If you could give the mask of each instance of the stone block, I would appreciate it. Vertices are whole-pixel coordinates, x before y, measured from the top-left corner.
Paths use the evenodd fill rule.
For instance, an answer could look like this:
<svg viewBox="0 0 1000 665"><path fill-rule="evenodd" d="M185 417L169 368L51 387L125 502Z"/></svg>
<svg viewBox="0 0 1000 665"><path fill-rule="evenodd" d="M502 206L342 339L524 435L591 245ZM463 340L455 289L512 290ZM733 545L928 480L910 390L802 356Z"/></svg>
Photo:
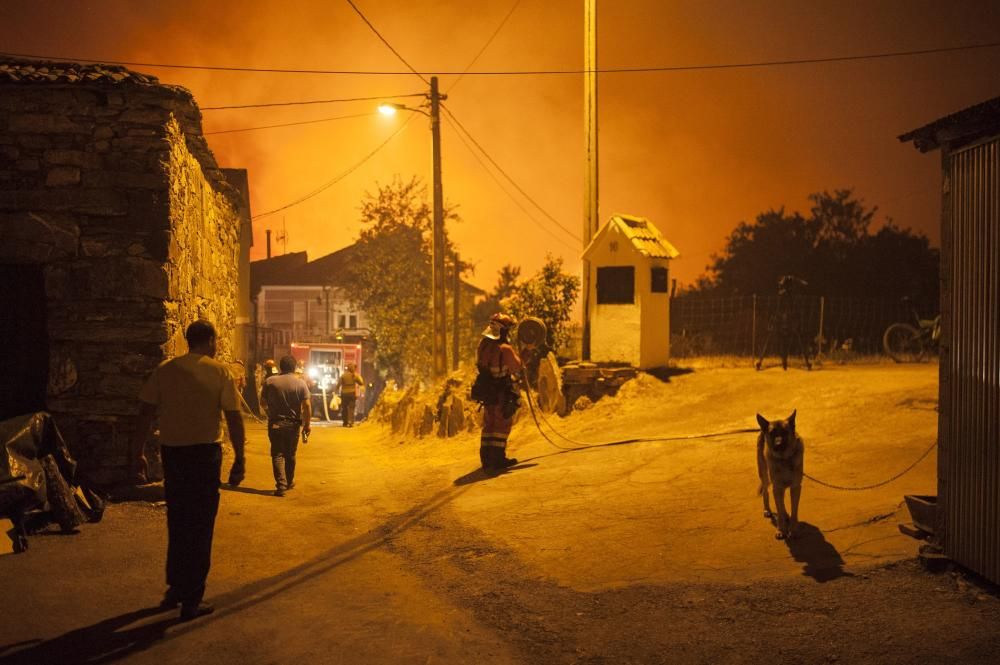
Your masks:
<svg viewBox="0 0 1000 665"><path fill-rule="evenodd" d="M19 156L21 151L18 147L11 145L0 145L0 160L9 161L15 161Z"/></svg>
<svg viewBox="0 0 1000 665"><path fill-rule="evenodd" d="M39 171L41 168L41 164L38 159L30 158L25 159L21 159L16 162L16 168L20 171L30 171L28 172Z"/></svg>
<svg viewBox="0 0 1000 665"><path fill-rule="evenodd" d="M72 186L79 185L81 181L81 172L79 168L71 166L59 166L48 169L46 180L46 186L53 187Z"/></svg>
<svg viewBox="0 0 1000 665"><path fill-rule="evenodd" d="M169 198L166 192L162 192L151 189L147 190L132 189L128 191L128 223L131 228L141 231L156 231L170 228L170 219Z"/></svg>
<svg viewBox="0 0 1000 665"><path fill-rule="evenodd" d="M100 125L95 128L93 135L94 139L99 140L106 140L114 137L115 133L113 127L110 125Z"/></svg>
<svg viewBox="0 0 1000 665"><path fill-rule="evenodd" d="M119 192L101 189L82 189L72 207L74 211L89 215L110 216L122 216L128 214L129 210L128 198Z"/></svg>
<svg viewBox="0 0 1000 665"><path fill-rule="evenodd" d="M26 134L18 136L17 141L19 145L28 150L43 150L52 146L52 141L49 136L36 134Z"/></svg>
<svg viewBox="0 0 1000 665"><path fill-rule="evenodd" d="M49 376L47 392L48 396L55 397L62 395L68 392L77 384L78 376L76 363L68 348L49 349Z"/></svg>
<svg viewBox="0 0 1000 665"><path fill-rule="evenodd" d="M154 136L149 137L134 137L116 138L111 140L113 149L127 152L159 152L168 150L168 143L162 137Z"/></svg>
<svg viewBox="0 0 1000 665"><path fill-rule="evenodd" d="M104 154L110 151L111 146L110 141L104 140L100 140L102 141L97 141L93 144L93 148L96 153Z"/></svg>
<svg viewBox="0 0 1000 665"><path fill-rule="evenodd" d="M54 165L73 166L88 169L95 169L100 168L101 160L97 155L80 150L50 149L43 152L43 159L47 164Z"/></svg>
<svg viewBox="0 0 1000 665"><path fill-rule="evenodd" d="M15 133L51 134L66 133L90 133L93 128L93 123L88 121L78 122L66 115L53 113L23 113L10 116L8 123L8 130Z"/></svg>
<svg viewBox="0 0 1000 665"><path fill-rule="evenodd" d="M6 240L0 244L0 261L23 262L18 260L19 252L27 251L33 262L45 262L75 257L78 251L79 229L73 216L64 213L32 212L0 212L0 236Z"/></svg>
<svg viewBox="0 0 1000 665"><path fill-rule="evenodd" d="M83 187L92 188L133 188L156 189L166 189L167 184L166 179L162 173L145 173L130 171L91 170L83 173Z"/></svg>
<svg viewBox="0 0 1000 665"><path fill-rule="evenodd" d="M141 125L148 125L158 127L165 125L169 116L165 110L160 108L152 109L128 109L122 112L118 119L122 123L129 123Z"/></svg>
<svg viewBox="0 0 1000 665"><path fill-rule="evenodd" d="M129 210L127 197L116 191L74 188L53 188L51 189L21 189L13 191L0 190L0 211L31 211L35 212L62 211L72 211L84 214L103 216L119 216L127 214Z"/></svg>
<svg viewBox="0 0 1000 665"><path fill-rule="evenodd" d="M108 256L112 251L110 244L104 240L88 238L83 238L80 243L81 255L88 257L101 257Z"/></svg>

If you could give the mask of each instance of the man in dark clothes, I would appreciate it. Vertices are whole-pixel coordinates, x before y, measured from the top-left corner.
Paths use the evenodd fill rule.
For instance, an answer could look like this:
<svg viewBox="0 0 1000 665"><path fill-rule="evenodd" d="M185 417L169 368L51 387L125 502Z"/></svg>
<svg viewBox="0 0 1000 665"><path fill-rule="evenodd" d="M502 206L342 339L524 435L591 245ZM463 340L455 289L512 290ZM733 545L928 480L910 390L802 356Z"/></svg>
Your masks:
<svg viewBox="0 0 1000 665"><path fill-rule="evenodd" d="M354 364L347 364L346 368L340 379L340 391L342 414L342 422L345 427L352 427L354 423L357 399L359 390L359 386L363 384L363 378L357 373Z"/></svg>
<svg viewBox="0 0 1000 665"><path fill-rule="evenodd" d="M159 440L163 465L168 535L166 573L168 588L160 605L163 610L181 605L180 618L185 621L213 612L212 606L202 601L210 565L214 526L220 498L219 491L222 454L222 434L220 414L224 414L235 454L234 469L243 469L245 436L235 384L226 366L216 360L216 332L210 321L198 320L187 328L185 335L190 353L165 361L152 374L140 392L140 410L131 444L132 475L139 482L146 482L147 466L144 449L155 416L159 416L160 435Z"/></svg>
<svg viewBox="0 0 1000 665"><path fill-rule="evenodd" d="M309 390L305 382L295 374L297 363L292 356L283 356L279 362L280 374L266 378L262 393L262 399L268 418L268 432L271 448L272 465L276 485L275 496L284 496L285 491L294 488L294 479L298 441L301 429L305 442L310 431L311 405Z"/></svg>

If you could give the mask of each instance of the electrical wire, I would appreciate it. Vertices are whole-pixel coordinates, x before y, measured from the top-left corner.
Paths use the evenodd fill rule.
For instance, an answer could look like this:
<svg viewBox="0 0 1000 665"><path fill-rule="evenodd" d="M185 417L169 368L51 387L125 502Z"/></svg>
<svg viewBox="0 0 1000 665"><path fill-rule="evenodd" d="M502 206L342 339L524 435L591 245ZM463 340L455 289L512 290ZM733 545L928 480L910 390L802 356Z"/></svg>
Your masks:
<svg viewBox="0 0 1000 665"><path fill-rule="evenodd" d="M376 112L367 112L369 113L352 114L305 121L292 122L241 128L203 132L204 136L243 132L259 130L294 126L329 122L339 120L372 116Z"/></svg>
<svg viewBox="0 0 1000 665"><path fill-rule="evenodd" d="M253 220L259 219L286 210L307 200L321 193L352 173L359 168L389 143L407 127L410 121L415 116L410 116L388 138L359 161L326 183L309 193L287 204L252 217Z"/></svg>
<svg viewBox="0 0 1000 665"><path fill-rule="evenodd" d="M449 117L445 114L444 118L446 122L455 132L455 134L470 153L490 177L497 185L525 215L541 229L550 235L558 242L562 244L569 249L579 251L579 245L573 245L557 234L546 225L535 217L505 186L499 178L492 171L460 132Z"/></svg>
<svg viewBox="0 0 1000 665"><path fill-rule="evenodd" d="M742 428L719 432L701 434L653 437L639 437L600 443L590 443L575 440L560 433L548 421L540 410L536 412L529 388L524 391L535 426L541 436L552 446L563 452L569 452L594 448L607 447L637 443L701 439L740 434L761 432L758 428ZM820 485L831 489L847 491L863 491L882 487L898 479L916 467L936 447L938 442L934 441L914 462L887 479L876 483L860 486L844 486L830 483L816 478L803 472L804 477ZM575 447L561 446L550 438L541 427L539 415L553 433L567 442L572 443ZM526 372L522 367L522 380L528 386ZM522 460L526 462L548 456L542 455Z"/></svg>
<svg viewBox="0 0 1000 665"><path fill-rule="evenodd" d="M957 52L1000 47L1000 41L945 47L844 56L756 61L751 62L672 66L597 68L592 71L599 74L622 74L758 68L870 60ZM423 74L409 66L409 71L385 70L313 69L244 67L158 63L31 54L8 52L0 52L0 56L50 61L102 64L171 69L183 69L249 73L331 75L397 76L413 73L425 80ZM568 69L533 70L437 71L438 75L490 76L542 76L577 75L589 73L588 69Z"/></svg>
<svg viewBox="0 0 1000 665"><path fill-rule="evenodd" d="M410 71L421 79L425 84L430 85L430 82L426 79L424 75L417 71L388 41L374 26L352 0L345 0L379 39Z"/></svg>
<svg viewBox="0 0 1000 665"><path fill-rule="evenodd" d="M235 105L207 106L200 107L201 111L227 110L290 106L324 104L353 102L364 101L380 101L397 98L420 97L426 96L425 93L410 93L399 95L361 97L334 99L298 101Z"/></svg>
<svg viewBox="0 0 1000 665"><path fill-rule="evenodd" d="M520 4L522 0L515 0L512 6L495 30L476 54L456 80L447 88L446 93L454 89L491 44L513 14Z"/></svg>
<svg viewBox="0 0 1000 665"><path fill-rule="evenodd" d="M450 109L442 103L441 107L447 115L455 124L478 149L486 158L510 183L522 196L530 202L547 218L559 228L566 233L572 238L582 243L582 239L572 231L562 224L548 212L523 189L489 154L462 124Z"/></svg>

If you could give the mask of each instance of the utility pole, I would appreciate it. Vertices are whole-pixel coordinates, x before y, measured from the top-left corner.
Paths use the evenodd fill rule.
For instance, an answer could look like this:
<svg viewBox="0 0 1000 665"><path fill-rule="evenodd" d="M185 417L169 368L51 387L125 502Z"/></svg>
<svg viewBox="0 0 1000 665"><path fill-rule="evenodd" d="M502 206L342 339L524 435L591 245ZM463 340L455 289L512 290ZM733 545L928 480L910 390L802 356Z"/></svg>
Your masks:
<svg viewBox="0 0 1000 665"><path fill-rule="evenodd" d="M437 76L432 76L430 82L430 116L432 135L433 183L432 278L432 298L433 362L434 378L440 378L447 373L447 364L445 285L445 261L443 205L443 194L441 170L440 125L440 101L447 98L439 93Z"/></svg>
<svg viewBox="0 0 1000 665"><path fill-rule="evenodd" d="M451 367L452 371L457 371L459 367L460 339L459 332L460 304L461 287L460 266L459 254L456 251L453 255L454 269L453 279L452 338L452 360Z"/></svg>
<svg viewBox="0 0 1000 665"><path fill-rule="evenodd" d="M585 249L597 231L599 222L598 193L598 91L597 66L597 0L584 0L585 45L584 56L584 121L586 136L586 169L584 195L583 245ZM589 360L591 354L590 343L591 332L590 328L591 292L590 261L583 260L582 286L583 304L582 355L584 360Z"/></svg>

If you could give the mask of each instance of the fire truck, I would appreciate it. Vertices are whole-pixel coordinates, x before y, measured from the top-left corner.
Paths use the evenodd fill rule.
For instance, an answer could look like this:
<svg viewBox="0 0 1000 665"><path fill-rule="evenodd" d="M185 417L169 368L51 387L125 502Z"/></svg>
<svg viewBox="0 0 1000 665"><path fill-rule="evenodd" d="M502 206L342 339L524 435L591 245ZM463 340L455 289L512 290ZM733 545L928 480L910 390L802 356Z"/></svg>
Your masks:
<svg viewBox="0 0 1000 665"><path fill-rule="evenodd" d="M335 419L338 414L330 408L331 397L336 394L340 377L347 365L352 364L359 372L362 366L362 344L353 342L333 343L309 343L293 342L290 346L290 353L303 368L306 381L310 391L314 418ZM359 399L359 405L364 403L364 399Z"/></svg>

